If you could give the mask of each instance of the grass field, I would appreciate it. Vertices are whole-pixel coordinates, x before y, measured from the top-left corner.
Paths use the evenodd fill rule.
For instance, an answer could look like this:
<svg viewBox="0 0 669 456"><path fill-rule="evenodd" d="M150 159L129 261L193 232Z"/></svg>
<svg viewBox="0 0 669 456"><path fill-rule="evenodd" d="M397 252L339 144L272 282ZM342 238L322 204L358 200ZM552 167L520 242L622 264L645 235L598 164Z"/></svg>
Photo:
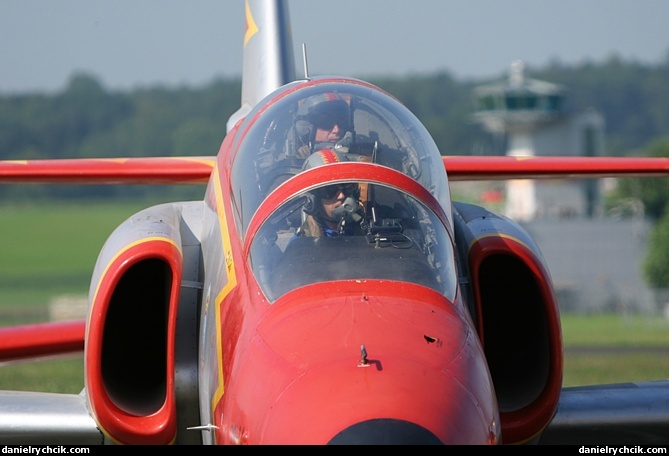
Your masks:
<svg viewBox="0 0 669 456"><path fill-rule="evenodd" d="M669 379L669 321L659 316L654 317L641 315L625 316L612 314L598 315L581 315L563 314L561 318L564 343L564 373L563 384L567 386L636 381Z"/></svg>
<svg viewBox="0 0 669 456"><path fill-rule="evenodd" d="M121 222L146 205L142 203L100 203L96 204L54 203L47 205L0 205L0 237L3 241L0 253L0 318L3 324L11 323L14 318L22 321L39 320L51 299L64 295L87 295L92 271L98 254L109 235Z"/></svg>
<svg viewBox="0 0 669 456"><path fill-rule="evenodd" d="M91 272L102 245L114 228L131 215L154 202L88 204L56 203L45 205L0 205L0 239L4 240L0 253L0 326L47 320L49 302L56 297L67 295L82 297L87 296ZM562 316L565 360L564 386L633 381L669 379L669 321L659 316L634 316L606 315L588 316L567 314ZM0 389L32 390L77 393L83 388L83 358L77 357L31 364L8 365L0 368Z"/></svg>

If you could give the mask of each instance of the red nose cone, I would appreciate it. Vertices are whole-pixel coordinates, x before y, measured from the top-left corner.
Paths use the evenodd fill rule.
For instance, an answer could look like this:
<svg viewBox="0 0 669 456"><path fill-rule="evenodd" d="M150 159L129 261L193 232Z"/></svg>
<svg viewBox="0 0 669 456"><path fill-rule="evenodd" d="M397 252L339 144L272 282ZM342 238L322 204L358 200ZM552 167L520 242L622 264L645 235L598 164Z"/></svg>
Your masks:
<svg viewBox="0 0 669 456"><path fill-rule="evenodd" d="M330 289L315 301L307 287L276 302L261 323L235 375L238 380L227 388L220 407L219 437L225 439L234 430L239 443L294 444L319 444L360 441L366 443L431 443L478 444L496 443L499 435L499 423L495 397L482 350L468 319L441 295L423 287L401 284L402 293L390 290L387 282L380 282L375 293L359 293L362 284L350 283L347 290Z"/></svg>

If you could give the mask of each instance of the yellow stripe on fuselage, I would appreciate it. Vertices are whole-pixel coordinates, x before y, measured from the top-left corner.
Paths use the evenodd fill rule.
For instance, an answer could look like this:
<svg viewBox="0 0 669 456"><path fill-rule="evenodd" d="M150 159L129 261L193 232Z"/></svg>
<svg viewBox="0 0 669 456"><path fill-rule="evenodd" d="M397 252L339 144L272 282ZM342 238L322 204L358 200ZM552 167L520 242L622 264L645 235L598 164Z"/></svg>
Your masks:
<svg viewBox="0 0 669 456"><path fill-rule="evenodd" d="M222 345L221 322L221 306L224 299L237 285L235 268L230 239L230 235L223 200L218 167L215 167L212 176L214 184L216 207L220 230L221 246L224 257L227 276L227 282L216 296L214 304L215 308L216 328L216 344L218 369L218 383L216 391L212 399L212 410L214 410L224 393L223 364Z"/></svg>

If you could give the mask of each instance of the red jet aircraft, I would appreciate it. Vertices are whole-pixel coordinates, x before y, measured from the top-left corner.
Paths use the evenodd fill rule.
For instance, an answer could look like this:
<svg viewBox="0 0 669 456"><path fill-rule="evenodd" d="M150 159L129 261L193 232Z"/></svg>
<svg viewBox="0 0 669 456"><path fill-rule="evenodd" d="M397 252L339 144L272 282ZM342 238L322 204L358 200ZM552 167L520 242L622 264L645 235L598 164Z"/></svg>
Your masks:
<svg viewBox="0 0 669 456"><path fill-rule="evenodd" d="M516 444L526 443L629 444L669 444L669 381L562 389L562 342L558 306L549 272L537 245L520 225L481 207L451 201L450 180L667 175L669 164L665 159L443 157L423 125L400 101L370 83L343 77L296 78L286 5L280 0L247 0L242 102L215 157L0 162L1 183L153 184L201 183L207 186L203 200L157 205L133 215L113 232L103 247L93 273L86 321L9 327L0 332L0 361L11 361L84 350L86 388L78 395L6 391L0 394L0 442L43 444Z"/></svg>

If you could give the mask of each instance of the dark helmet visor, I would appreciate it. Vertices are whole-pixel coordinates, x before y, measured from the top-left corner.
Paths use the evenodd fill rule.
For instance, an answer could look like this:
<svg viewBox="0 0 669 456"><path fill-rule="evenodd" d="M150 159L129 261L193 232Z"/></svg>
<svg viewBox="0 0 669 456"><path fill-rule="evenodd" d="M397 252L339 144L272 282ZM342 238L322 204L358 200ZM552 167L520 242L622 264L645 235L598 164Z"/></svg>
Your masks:
<svg viewBox="0 0 669 456"><path fill-rule="evenodd" d="M318 197L324 199L329 199L333 198L341 192L346 196L355 196L359 191L359 187L357 183L351 183L349 184L341 184L331 185L319 188L315 192Z"/></svg>

